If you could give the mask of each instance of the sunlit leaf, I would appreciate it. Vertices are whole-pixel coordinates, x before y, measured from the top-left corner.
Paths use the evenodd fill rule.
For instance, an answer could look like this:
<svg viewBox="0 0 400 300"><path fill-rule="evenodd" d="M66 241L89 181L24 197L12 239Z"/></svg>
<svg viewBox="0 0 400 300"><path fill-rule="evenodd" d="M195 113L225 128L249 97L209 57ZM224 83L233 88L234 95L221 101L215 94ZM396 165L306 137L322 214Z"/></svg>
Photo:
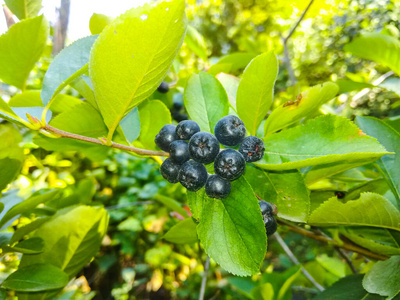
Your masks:
<svg viewBox="0 0 400 300"><path fill-rule="evenodd" d="M6 0L3 2L5 2L7 6L20 20L28 18L36 17L38 13L42 7L42 0Z"/></svg>
<svg viewBox="0 0 400 300"><path fill-rule="evenodd" d="M94 45L91 53L89 67L90 75L99 109L110 132L108 138L110 139L122 119L134 108L154 92L161 82L172 63L181 46L186 28L185 5L184 0L176 0L168 2L163 2L156 4L146 4L141 7L130 10L116 19L108 26L102 32Z"/></svg>
<svg viewBox="0 0 400 300"><path fill-rule="evenodd" d="M24 20L15 24L4 34L0 36L0 79L6 83L14 86L20 89L25 89L26 81L30 72L42 54L46 43L49 31L49 25L47 21L43 16L36 17Z"/></svg>

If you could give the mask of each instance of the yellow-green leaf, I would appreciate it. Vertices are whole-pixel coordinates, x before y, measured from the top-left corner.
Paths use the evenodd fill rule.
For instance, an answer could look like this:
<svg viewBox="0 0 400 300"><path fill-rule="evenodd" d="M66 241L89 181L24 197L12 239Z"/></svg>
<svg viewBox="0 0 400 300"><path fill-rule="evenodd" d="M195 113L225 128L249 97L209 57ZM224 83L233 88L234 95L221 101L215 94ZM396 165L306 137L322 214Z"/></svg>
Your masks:
<svg viewBox="0 0 400 300"><path fill-rule="evenodd" d="M92 35L100 34L106 26L110 24L114 19L114 18L101 14L93 13L93 14L90 19L89 24L89 28Z"/></svg>
<svg viewBox="0 0 400 300"><path fill-rule="evenodd" d="M273 99L273 90L278 71L278 61L276 56L271 50L254 58L246 68L244 72L237 91L237 98L236 103L237 113L244 123L248 132L252 135L256 135L257 130L263 120L267 114L271 106Z"/></svg>
<svg viewBox="0 0 400 300"><path fill-rule="evenodd" d="M154 92L170 67L182 44L186 28L185 4L184 0L176 0L168 2L163 2L156 4L146 4L141 7L130 10L116 19L108 26L102 32L92 48L89 65L90 75L97 103L109 131L108 139L110 140L119 123L130 111Z"/></svg>
<svg viewBox="0 0 400 300"><path fill-rule="evenodd" d="M6 83L21 89L25 89L25 84L30 72L42 54L46 43L49 30L49 26L47 20L42 16L24 20L15 24L4 34L0 36L0 79Z"/></svg>
<svg viewBox="0 0 400 300"><path fill-rule="evenodd" d="M21 20L27 18L29 18L36 17L42 6L42 1L40 0L6 0L4 1L9 9Z"/></svg>

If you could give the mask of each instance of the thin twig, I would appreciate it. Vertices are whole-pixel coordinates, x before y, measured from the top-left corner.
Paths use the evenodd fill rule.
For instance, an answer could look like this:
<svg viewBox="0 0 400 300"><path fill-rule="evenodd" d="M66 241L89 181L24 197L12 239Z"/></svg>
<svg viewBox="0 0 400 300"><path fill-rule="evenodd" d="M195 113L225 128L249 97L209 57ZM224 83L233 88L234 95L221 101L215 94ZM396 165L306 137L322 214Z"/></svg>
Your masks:
<svg viewBox="0 0 400 300"><path fill-rule="evenodd" d="M347 255L344 250L337 246L334 247L334 248L346 262L349 266L353 273L356 274L357 272L357 270L353 264L351 260Z"/></svg>
<svg viewBox="0 0 400 300"><path fill-rule="evenodd" d="M206 287L207 277L209 268L210 260L209 256L207 256L207 259L204 265L204 271L202 277L201 287L200 291L199 300L204 300L205 291Z"/></svg>
<svg viewBox="0 0 400 300"><path fill-rule="evenodd" d="M366 249L353 244L350 244L346 242L340 242L325 236L317 234L292 224L286 221L277 218L277 222L282 225L286 225L289 230L307 237L326 243L354 252L361 254L364 256L378 260L386 260L388 257L370 251Z"/></svg>
<svg viewBox="0 0 400 300"><path fill-rule="evenodd" d="M276 239L285 252L289 258L295 265L299 265L301 266L301 270L302 272L305 276L319 291L323 291L325 289L319 284L318 284L308 271L304 268L293 253L286 244L280 235L276 232L274 235Z"/></svg>
<svg viewBox="0 0 400 300"><path fill-rule="evenodd" d="M287 43L288 39L292 36L296 29L304 18L306 14L311 6L313 4L314 0L311 0L296 23L292 28L286 38L284 38L283 42L286 43Z"/></svg>
<svg viewBox="0 0 400 300"><path fill-rule="evenodd" d="M99 139L87 137L76 134L70 133L53 127L47 124L42 128L47 131L52 132L63 138L68 138L82 141L96 144L104 146L108 146L108 145L105 144ZM169 154L165 152L159 151L153 151L120 144L112 142L110 146L109 147L115 148L127 151L136 153L140 155L153 156L169 156Z"/></svg>
<svg viewBox="0 0 400 300"><path fill-rule="evenodd" d="M10 28L13 24L14 26L15 22L13 18L13 14L10 9L6 6L4 4L3 9L3 11L5 16L7 27Z"/></svg>
<svg viewBox="0 0 400 300"><path fill-rule="evenodd" d="M309 9L314 1L315 0L311 0L302 14L290 31L288 35L284 38L281 36L282 41L284 49L284 62L286 66L289 76L291 83L294 84L298 81L294 73L293 68L290 61L289 51L288 50L287 43L290 37L292 36L296 29L304 18Z"/></svg>

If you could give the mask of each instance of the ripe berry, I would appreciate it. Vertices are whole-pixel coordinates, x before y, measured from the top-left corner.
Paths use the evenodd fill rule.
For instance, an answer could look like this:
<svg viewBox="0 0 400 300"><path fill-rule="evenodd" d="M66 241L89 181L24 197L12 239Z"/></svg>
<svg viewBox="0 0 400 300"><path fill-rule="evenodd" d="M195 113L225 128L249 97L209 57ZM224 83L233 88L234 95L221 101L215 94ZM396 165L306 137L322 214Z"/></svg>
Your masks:
<svg viewBox="0 0 400 300"><path fill-rule="evenodd" d="M343 199L345 197L345 193L341 191L335 191L335 194L338 199Z"/></svg>
<svg viewBox="0 0 400 300"><path fill-rule="evenodd" d="M186 120L179 123L176 128L176 133L178 137L182 140L188 140L196 133L200 131L200 128L198 124L194 121L190 120Z"/></svg>
<svg viewBox="0 0 400 300"><path fill-rule="evenodd" d="M171 142L172 142L179 139L175 132L176 127L174 125L168 124L161 128L160 132L156 135L155 140L156 145L161 149L168 152Z"/></svg>
<svg viewBox="0 0 400 300"><path fill-rule="evenodd" d="M220 177L217 175L210 175L206 183L205 187L205 191L208 197L213 198L222 199L227 197L230 193L231 189L231 185L230 181L225 180Z"/></svg>
<svg viewBox="0 0 400 300"><path fill-rule="evenodd" d="M220 146L218 141L215 136L210 133L204 132L198 132L191 137L189 143L189 151L192 158L196 161L204 164L208 164L214 161L219 152Z"/></svg>
<svg viewBox="0 0 400 300"><path fill-rule="evenodd" d="M246 129L244 123L237 117L233 115L229 115L220 119L217 123L214 131L217 138L220 143L226 146L230 146L231 147L235 146L241 142L245 138L246 134Z"/></svg>
<svg viewBox="0 0 400 300"><path fill-rule="evenodd" d="M160 168L161 175L169 182L172 183L176 183L179 181L178 178L179 171L181 167L181 165L173 161L172 159L168 158L162 163L162 164Z"/></svg>
<svg viewBox="0 0 400 300"><path fill-rule="evenodd" d="M164 81L163 80L157 89L158 92L163 93L167 93L169 90L169 84L166 82Z"/></svg>
<svg viewBox="0 0 400 300"><path fill-rule="evenodd" d="M266 230L267 236L270 236L276 232L277 228L277 223L274 217L271 216L271 217L264 218L264 222Z"/></svg>
<svg viewBox="0 0 400 300"><path fill-rule="evenodd" d="M254 136L247 136L242 142L239 147L239 151L243 156L246 162L254 162L259 160L262 159L262 158L264 154L265 148L264 144L262 140Z"/></svg>
<svg viewBox="0 0 400 300"><path fill-rule="evenodd" d="M263 200L259 200L259 204L261 211L262 215L265 216L265 215L269 217L273 216L274 215L273 210L274 212L273 206L269 203Z"/></svg>
<svg viewBox="0 0 400 300"><path fill-rule="evenodd" d="M188 143L185 141L180 140L176 140L171 143L169 148L170 158L174 161L179 164L183 164L184 163L190 159L190 156L188 147Z"/></svg>
<svg viewBox="0 0 400 300"><path fill-rule="evenodd" d="M178 178L180 183L186 188L190 191L196 191L203 187L207 180L208 174L206 168L202 164L192 160L190 160L183 164L179 172Z"/></svg>
<svg viewBox="0 0 400 300"><path fill-rule="evenodd" d="M214 167L215 173L224 179L232 181L237 179L244 173L246 164L244 159L242 155L238 151L231 149L225 149L218 154L216 158L214 163Z"/></svg>

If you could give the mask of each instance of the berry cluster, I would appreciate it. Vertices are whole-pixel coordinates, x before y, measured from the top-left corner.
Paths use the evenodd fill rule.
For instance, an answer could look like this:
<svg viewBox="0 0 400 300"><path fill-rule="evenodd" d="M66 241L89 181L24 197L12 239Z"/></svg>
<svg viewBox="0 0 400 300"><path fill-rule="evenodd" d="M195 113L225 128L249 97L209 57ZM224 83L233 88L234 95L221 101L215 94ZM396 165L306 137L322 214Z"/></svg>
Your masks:
<svg viewBox="0 0 400 300"><path fill-rule="evenodd" d="M274 210L273 206L269 203L263 200L259 200L259 204L263 218L264 224L265 224L266 232L268 237L275 233L277 229L277 223L274 217Z"/></svg>
<svg viewBox="0 0 400 300"><path fill-rule="evenodd" d="M215 136L210 133L200 131L200 127L196 122L189 120L180 122L176 127L169 124L164 126L156 136L155 141L159 148L170 153L170 157L165 160L160 169L162 176L168 181L172 183L179 182L190 191L196 191L205 186L205 192L209 197L221 199L225 198L229 195L231 188L231 182L237 179L245 172L246 162L252 162L262 159L265 148L261 139L253 136L246 137L247 132L243 122L237 117L232 115L228 115L219 120L214 128ZM214 162L214 168L215 174L209 175L204 165L209 164ZM239 145L239 150L229 149L220 150L220 143L227 147L234 147Z"/></svg>

